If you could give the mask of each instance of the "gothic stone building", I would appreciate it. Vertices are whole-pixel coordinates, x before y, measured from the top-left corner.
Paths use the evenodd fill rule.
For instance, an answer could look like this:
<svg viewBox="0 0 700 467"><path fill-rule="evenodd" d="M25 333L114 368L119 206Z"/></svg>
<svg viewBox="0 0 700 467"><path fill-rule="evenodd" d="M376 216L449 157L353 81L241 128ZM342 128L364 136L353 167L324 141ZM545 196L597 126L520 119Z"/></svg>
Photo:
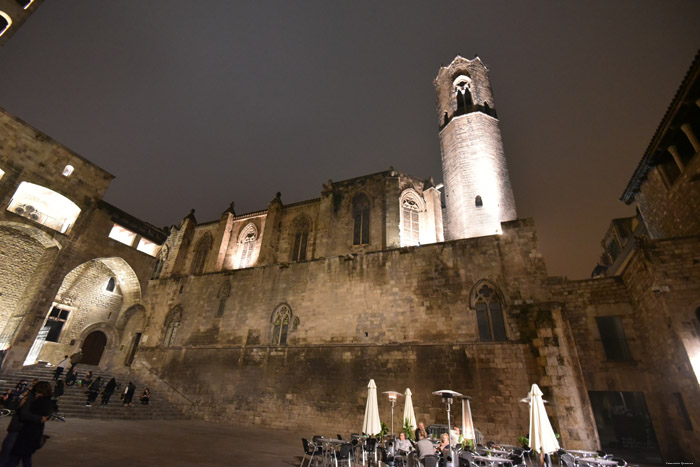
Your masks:
<svg viewBox="0 0 700 467"><path fill-rule="evenodd" d="M528 406L519 402L534 382L544 390L553 423L565 448L606 448L674 459L700 458L693 431L700 422L698 309L700 299L700 231L698 225L697 60L625 193L624 201L636 203L648 236L628 228L624 262L587 281L548 277L532 219L518 219L486 65L481 60L458 57L435 78L444 185L393 170L324 184L317 199L285 204L278 192L266 210L238 215L232 206L213 222L198 223L193 212L166 233L100 200L111 176L5 113L0 143L0 243L3 253L0 308L8 366L53 359L86 344L96 330L104 337L106 349L97 359L102 366L122 367L169 384L171 400L196 417L285 428L355 432L360 430L368 380L374 378L380 391L412 389L417 416L428 423L445 423L444 406L430 392L447 387L471 396L475 425L490 439L515 442L528 428ZM382 419L389 422L389 404L380 404ZM667 154L679 165L674 173Z"/></svg>

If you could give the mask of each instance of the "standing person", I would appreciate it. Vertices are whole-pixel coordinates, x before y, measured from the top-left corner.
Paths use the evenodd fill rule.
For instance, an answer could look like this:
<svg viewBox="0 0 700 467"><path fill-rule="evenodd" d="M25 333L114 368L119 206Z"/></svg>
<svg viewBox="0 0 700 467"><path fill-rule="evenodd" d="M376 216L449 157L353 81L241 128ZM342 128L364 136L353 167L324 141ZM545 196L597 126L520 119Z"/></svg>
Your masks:
<svg viewBox="0 0 700 467"><path fill-rule="evenodd" d="M46 381L42 381L35 384L33 401L27 405L27 409L22 411L24 413L19 417L22 424L13 447L10 452L9 460L6 464L7 467L17 467L21 459L22 465L31 467L31 457L35 451L41 447L41 441L44 429L44 424L48 419L54 409L54 405L51 399L52 395L52 391L51 384Z"/></svg>
<svg viewBox="0 0 700 467"><path fill-rule="evenodd" d="M415 432L415 439L418 440L419 438L419 434L421 434L422 432L423 438L427 439L428 435L423 422L420 422Z"/></svg>
<svg viewBox="0 0 700 467"><path fill-rule="evenodd" d="M73 353L70 357L70 361L71 365L68 373L72 373L76 366L81 362L83 357L82 350L83 349L79 349L77 352Z"/></svg>
<svg viewBox="0 0 700 467"><path fill-rule="evenodd" d="M53 377L53 381L57 381L58 380L65 369L70 363L70 359L68 355L65 355L63 359L56 365L56 369Z"/></svg>
<svg viewBox="0 0 700 467"><path fill-rule="evenodd" d="M124 392L123 395L123 406L126 406L131 407L132 405L132 401L136 386L130 381L126 387Z"/></svg>
<svg viewBox="0 0 700 467"><path fill-rule="evenodd" d="M93 402L95 401L98 395L101 388L101 377L98 376L88 387L88 396L87 401L85 405L87 407L91 407Z"/></svg>
<svg viewBox="0 0 700 467"><path fill-rule="evenodd" d="M101 406L104 407L107 405L111 396L114 392L116 388L116 381L114 377L109 380L109 381L106 385L103 391L102 396Z"/></svg>

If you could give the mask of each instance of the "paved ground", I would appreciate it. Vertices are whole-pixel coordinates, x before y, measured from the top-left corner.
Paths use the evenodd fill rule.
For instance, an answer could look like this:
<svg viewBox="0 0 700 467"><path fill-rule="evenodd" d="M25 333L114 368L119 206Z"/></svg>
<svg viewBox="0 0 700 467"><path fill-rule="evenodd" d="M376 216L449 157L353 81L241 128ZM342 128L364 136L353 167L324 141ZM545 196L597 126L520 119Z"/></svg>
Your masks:
<svg viewBox="0 0 700 467"><path fill-rule="evenodd" d="M50 422L46 424L46 434L51 436L44 447L33 456L33 464L38 467L45 466L59 467L66 466L99 467L174 466L299 466L302 454L301 434L255 428L241 428L198 421L186 421L69 419L66 423ZM0 423L3 438L8 420L3 418Z"/></svg>

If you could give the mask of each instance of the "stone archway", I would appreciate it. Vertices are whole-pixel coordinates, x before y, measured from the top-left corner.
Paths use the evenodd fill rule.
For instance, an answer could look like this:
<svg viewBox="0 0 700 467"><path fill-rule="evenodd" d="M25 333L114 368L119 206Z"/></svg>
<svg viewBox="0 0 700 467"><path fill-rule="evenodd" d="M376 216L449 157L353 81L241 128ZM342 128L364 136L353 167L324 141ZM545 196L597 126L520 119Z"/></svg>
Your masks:
<svg viewBox="0 0 700 467"><path fill-rule="evenodd" d="M81 363L91 365L99 365L101 359L107 344L107 337L101 330L94 330L85 339L82 345L83 358Z"/></svg>

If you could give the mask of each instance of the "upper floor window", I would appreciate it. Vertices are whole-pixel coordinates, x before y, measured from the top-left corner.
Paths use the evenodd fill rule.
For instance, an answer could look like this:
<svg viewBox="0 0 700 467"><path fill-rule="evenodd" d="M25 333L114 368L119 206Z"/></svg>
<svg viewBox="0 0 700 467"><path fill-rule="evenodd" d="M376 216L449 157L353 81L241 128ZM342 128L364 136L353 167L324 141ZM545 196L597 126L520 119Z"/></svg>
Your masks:
<svg viewBox="0 0 700 467"><path fill-rule="evenodd" d="M182 307L179 305L177 305L169 312L165 322L165 332L163 340L163 346L168 347L173 346L174 344L177 332L182 320Z"/></svg>
<svg viewBox="0 0 700 467"><path fill-rule="evenodd" d="M244 268L251 267L256 260L258 233L257 227L251 222L244 227L239 235L238 242L239 257L238 268Z"/></svg>
<svg viewBox="0 0 700 467"><path fill-rule="evenodd" d="M306 260L307 254L307 248L309 232L310 229L308 220L304 217L298 217L294 223L294 233L292 253L292 261L302 261Z"/></svg>
<svg viewBox="0 0 700 467"><path fill-rule="evenodd" d="M108 281L106 288L106 290L110 292L114 292L116 287L116 281L114 277L110 277L110 278Z"/></svg>
<svg viewBox="0 0 700 467"><path fill-rule="evenodd" d="M35 0L16 0L17 4L21 6L24 10L25 9L29 8L34 1Z"/></svg>
<svg viewBox="0 0 700 467"><path fill-rule="evenodd" d="M194 251L194 255L191 267L191 274L203 274L209 252L211 250L213 241L211 234L207 232L197 243Z"/></svg>
<svg viewBox="0 0 700 467"><path fill-rule="evenodd" d="M487 281L480 281L474 288L472 292L472 306L476 310L479 339L482 341L506 341L506 335L503 314L503 302L495 285Z"/></svg>
<svg viewBox="0 0 700 467"><path fill-rule="evenodd" d="M455 114L456 116L465 114L473 105L471 90L471 79L468 77L463 75L456 78L454 82L454 89L457 107Z"/></svg>
<svg viewBox="0 0 700 467"><path fill-rule="evenodd" d="M401 208L400 222L401 228L400 236L401 242L401 246L411 246L420 244L420 221L421 213L425 211L423 199L413 190L409 189L404 192L400 198Z"/></svg>
<svg viewBox="0 0 700 467"><path fill-rule="evenodd" d="M142 237L139 241L137 246L137 250L147 254L154 257L157 255L161 247L156 243Z"/></svg>
<svg viewBox="0 0 700 467"><path fill-rule="evenodd" d="M0 10L0 37L9 29L12 24L12 20L10 16L6 13L5 12Z"/></svg>
<svg viewBox="0 0 700 467"><path fill-rule="evenodd" d="M132 247L137 234L115 223L112 228L109 234L109 238L111 238L119 242Z"/></svg>
<svg viewBox="0 0 700 467"><path fill-rule="evenodd" d="M51 342L58 342L62 329L67 321L69 316L69 311L54 306L47 317L44 327L49 329L46 337L46 341Z"/></svg>
<svg viewBox="0 0 700 467"><path fill-rule="evenodd" d="M353 200L353 245L370 244L370 204L366 195L362 194L358 194Z"/></svg>
<svg viewBox="0 0 700 467"><path fill-rule="evenodd" d="M619 316L607 316L603 317L596 317L596 321L603 346L605 351L606 357L608 361L628 361L632 360L625 333L621 320Z"/></svg>
<svg viewBox="0 0 700 467"><path fill-rule="evenodd" d="M299 324L299 319L293 316L292 312L289 306L285 304L281 304L275 311L272 316L272 334L271 345L286 345L288 333L296 330Z"/></svg>
<svg viewBox="0 0 700 467"><path fill-rule="evenodd" d="M45 226L61 233L67 233L73 225L82 210L68 198L54 191L42 186L27 182L21 182L9 203L7 210Z"/></svg>
<svg viewBox="0 0 700 467"><path fill-rule="evenodd" d="M154 280L159 278L161 274L164 264L167 259L169 253L169 249L167 245L163 245L158 255L158 259L154 267L153 273L151 279Z"/></svg>

